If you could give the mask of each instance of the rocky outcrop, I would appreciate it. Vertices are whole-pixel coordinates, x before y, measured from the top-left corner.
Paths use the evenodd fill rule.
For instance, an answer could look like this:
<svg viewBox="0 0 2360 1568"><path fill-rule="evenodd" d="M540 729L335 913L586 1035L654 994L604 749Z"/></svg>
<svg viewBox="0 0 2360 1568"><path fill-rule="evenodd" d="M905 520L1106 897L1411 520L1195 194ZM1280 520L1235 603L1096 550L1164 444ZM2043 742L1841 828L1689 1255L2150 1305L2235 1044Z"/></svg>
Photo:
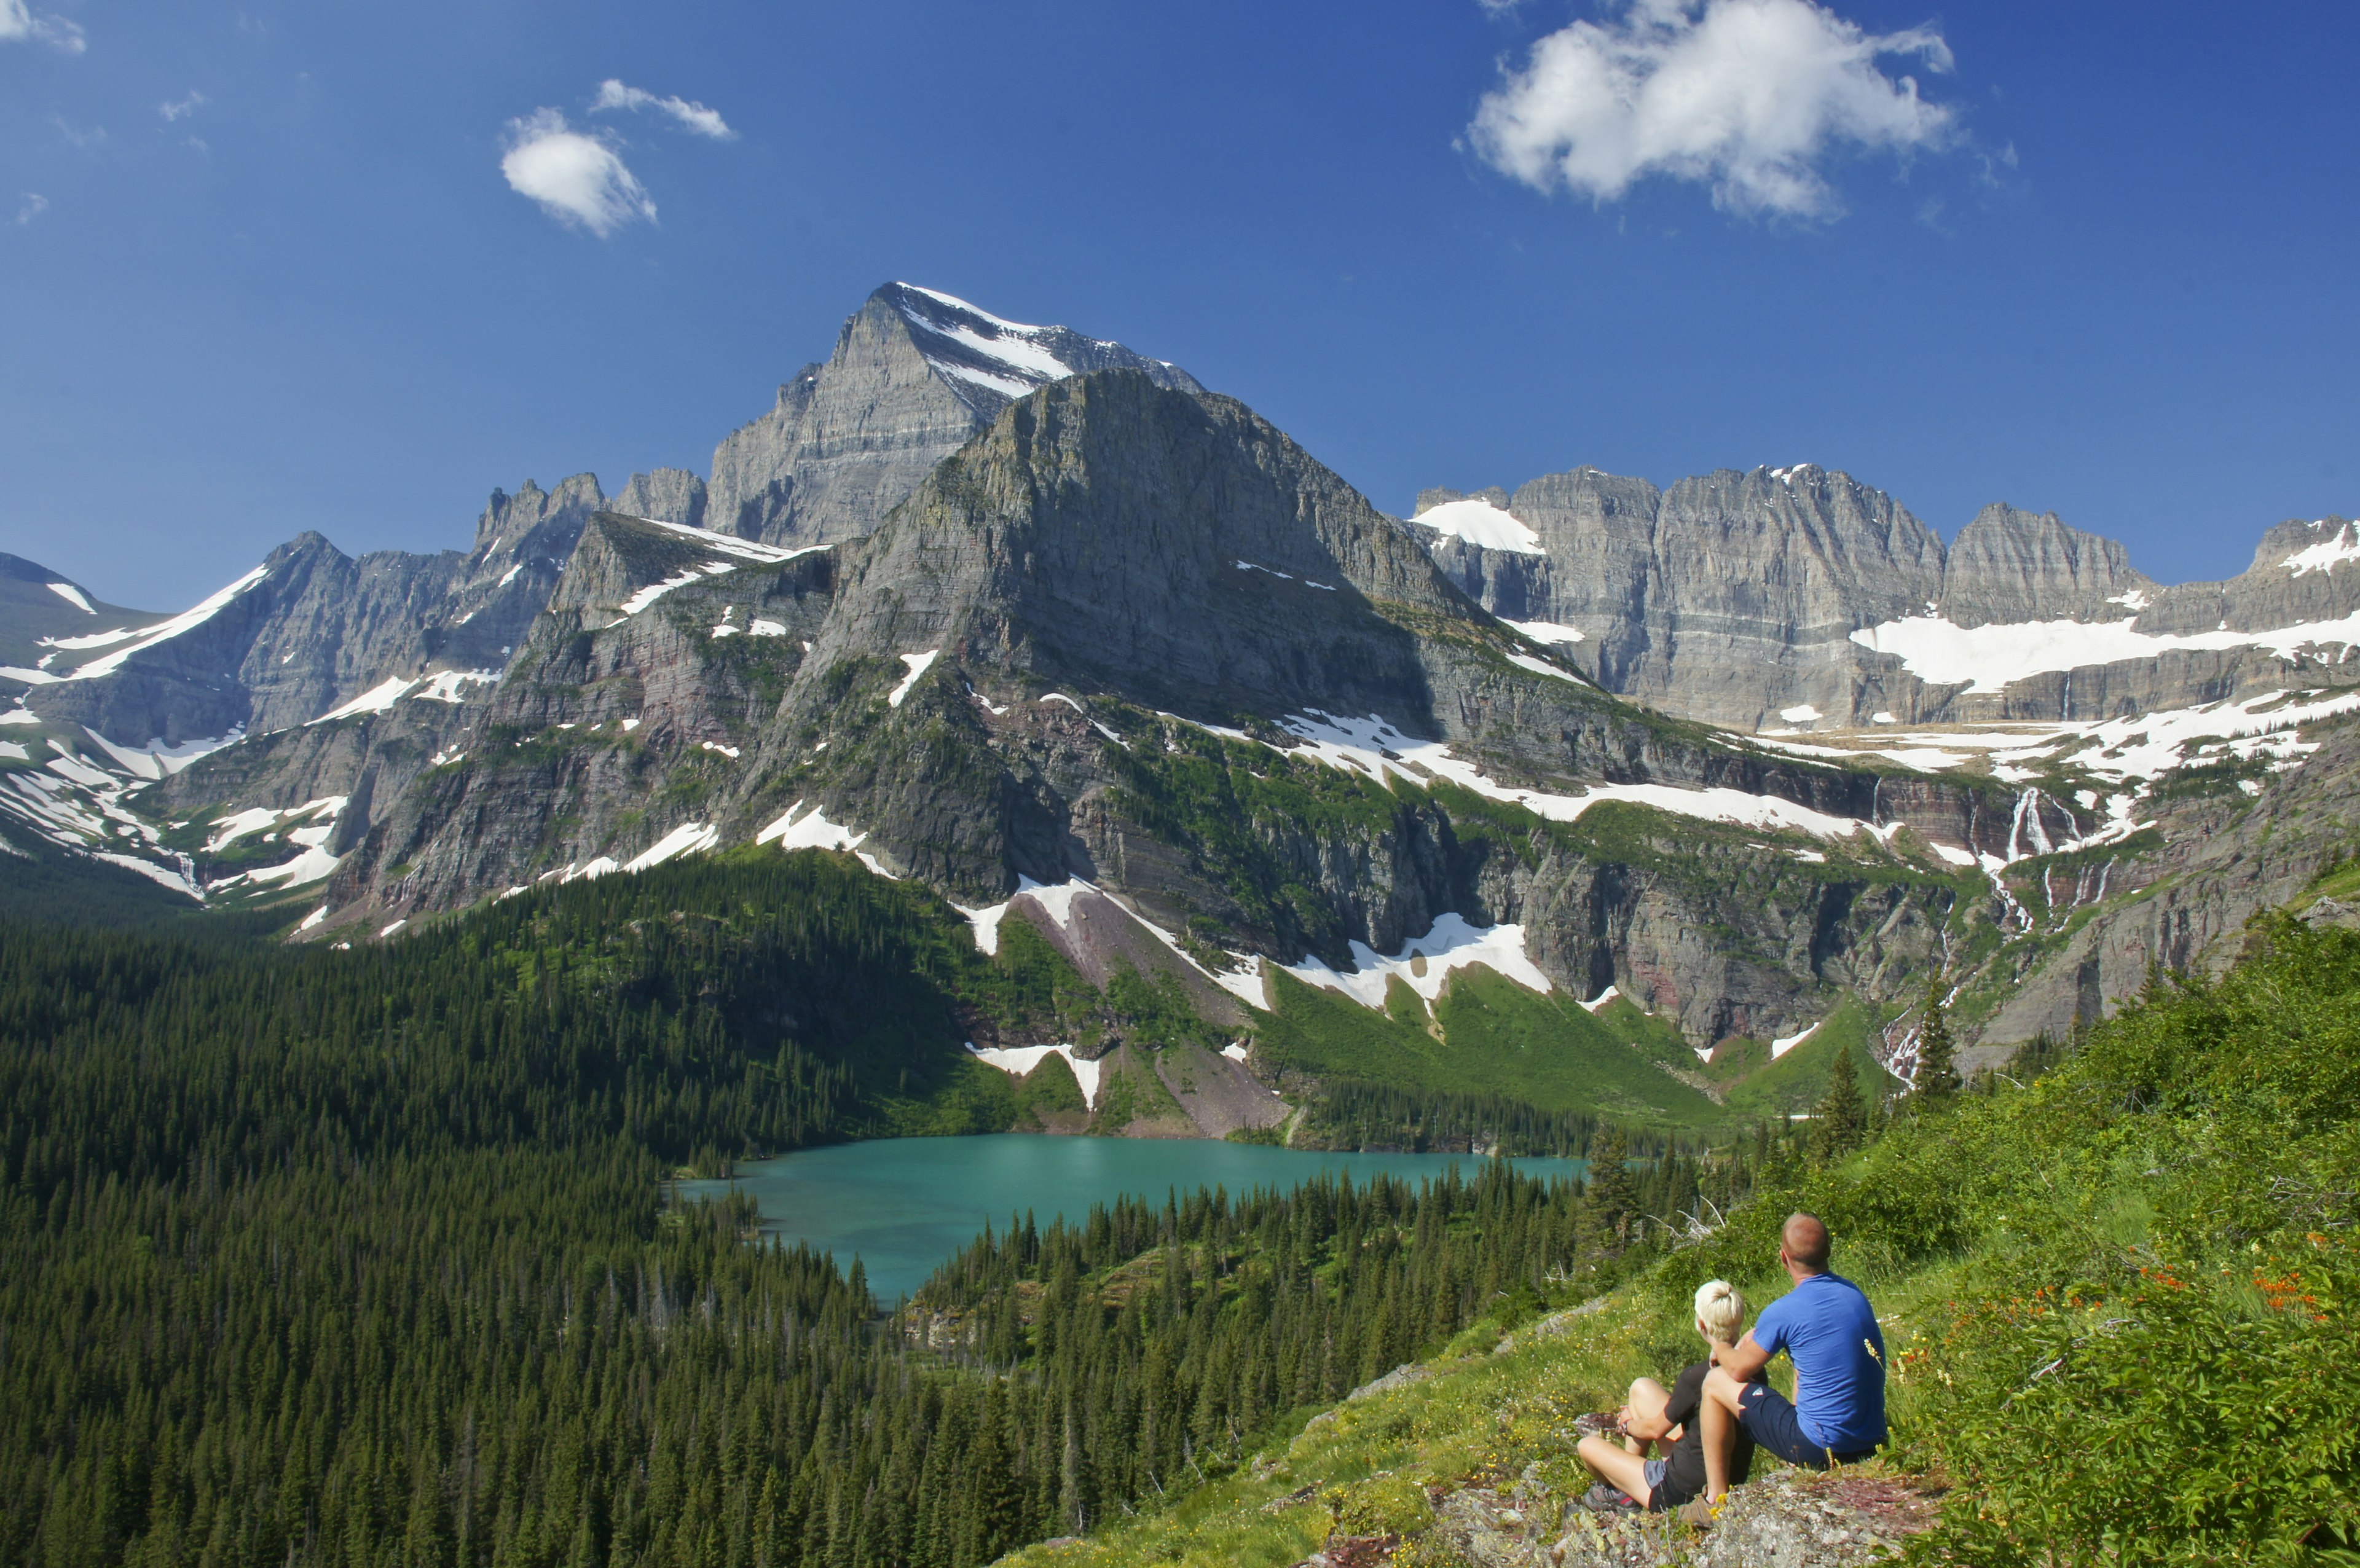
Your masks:
<svg viewBox="0 0 2360 1568"><path fill-rule="evenodd" d="M1937 861L1858 875L1776 841L1636 811L1563 833L1533 819L1513 831L1441 794L1403 789L1385 811L1261 817L1212 834L1163 807L1149 759L1193 754L1245 775L1215 730L1257 735L1273 762L1301 743L1277 722L1306 713L1377 715L1525 787L1575 793L1596 782L1723 788L1794 802L1955 844L2008 822L2010 796L1743 752L1622 702L1534 653L1461 595L1411 535L1241 405L1118 371L1066 379L1011 406L867 539L779 560L722 555L716 536L597 515L507 675L399 795L374 794L370 827L327 890L340 922L380 926L548 877L628 865L667 844L773 841L854 848L884 872L921 878L969 906L1003 901L1020 880L1096 885L1044 931L1093 979L1120 964L1173 975L1207 1018L1243 1026L1239 1002L1128 912L1215 948L1348 964L1352 941L1391 953L1448 914L1525 926L1528 951L1556 984L1586 996L1616 984L1706 1044L1731 1033L1789 1032L1824 1015L1839 987L1897 996L1913 987L1959 889ZM202 764L170 788L193 804L220 775ZM1216 1120L1248 1107L1165 1083Z"/></svg>
<svg viewBox="0 0 2360 1568"><path fill-rule="evenodd" d="M2360 612L2360 544L2342 518L2281 525L2267 534L2249 571L2232 582L2161 587L2132 568L2122 545L2003 504L1985 507L1949 548L1887 496L1843 474L1809 465L1683 479L1667 491L1588 467L1533 481L1513 492L1422 492L1418 517L1437 562L1483 606L1554 641L1608 689L1668 713L1742 728L2116 716L2352 677L2343 666L2360 634L2350 625L2320 632L2315 646L2247 634L2341 621ZM2129 639L2059 633L2059 622L2121 628Z"/></svg>
<svg viewBox="0 0 2360 1568"><path fill-rule="evenodd" d="M1061 327L1033 327L1007 321L945 296L897 282L878 289L845 324L830 359L809 365L780 388L773 409L727 437L715 450L708 506L712 527L772 544L825 544L866 536L940 463L981 430L1014 397L1071 374L1108 368L1136 368L1164 385L1193 390L1196 383L1177 368Z"/></svg>
<svg viewBox="0 0 2360 1568"><path fill-rule="evenodd" d="M318 532L307 532L273 551L257 570L199 605L126 642L73 650L52 667L59 679L30 687L27 702L48 721L82 725L126 745L272 733L313 722L388 682L447 670L496 679L544 607L587 517L602 501L595 478L585 474L544 493L529 480L513 497L496 490L477 526L475 550L425 554L391 550L348 558Z"/></svg>
<svg viewBox="0 0 2360 1568"><path fill-rule="evenodd" d="M1434 1523L1418 1538L1419 1562L1443 1552L1474 1568L1846 1568L1891 1560L1911 1538L1929 1530L1939 1519L1941 1492L1920 1478L1895 1475L1878 1466L1827 1475L1788 1469L1732 1491L1710 1524L1699 1528L1665 1514L1596 1514L1550 1491L1534 1469L1513 1487L1469 1487L1445 1493L1434 1505ZM1392 1562L1396 1547L1372 1552L1348 1539L1331 1542L1311 1563L1375 1563Z"/></svg>
<svg viewBox="0 0 2360 1568"><path fill-rule="evenodd" d="M708 490L704 480L688 470L665 467L648 474L635 474L615 499L611 509L624 516L672 522L693 528L704 527Z"/></svg>
<svg viewBox="0 0 2360 1568"><path fill-rule="evenodd" d="M2320 733L2322 744L2296 768L2252 797L2227 780L2160 801L2151 847L2123 856L2111 874L2114 895L2082 923L2011 962L2018 976L1972 1046L1959 1053L1962 1072L2004 1064L2021 1043L2043 1033L2061 1040L2079 1025L2109 1015L2161 973L2219 974L2243 953L2254 917L2289 907L2322 871L2360 850L2360 796L2352 786L2360 774L2360 724L2347 719Z"/></svg>
<svg viewBox="0 0 2360 1568"><path fill-rule="evenodd" d="M2130 567L2126 550L2118 542L2065 526L2054 513L2035 515L2001 503L1985 506L1958 535L1946 552L1937 608L1941 616L1961 626L2058 620L2104 621L2123 619L2131 607L2162 592L2158 584Z"/></svg>

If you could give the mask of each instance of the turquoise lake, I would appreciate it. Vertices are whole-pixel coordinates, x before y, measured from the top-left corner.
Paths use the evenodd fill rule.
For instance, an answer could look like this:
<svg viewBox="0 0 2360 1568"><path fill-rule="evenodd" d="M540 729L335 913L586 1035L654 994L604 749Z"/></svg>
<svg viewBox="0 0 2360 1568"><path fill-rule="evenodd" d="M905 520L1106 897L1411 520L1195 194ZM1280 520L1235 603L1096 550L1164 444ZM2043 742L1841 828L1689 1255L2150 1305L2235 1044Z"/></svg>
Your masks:
<svg viewBox="0 0 2360 1568"><path fill-rule="evenodd" d="M1170 1192L1220 1187L1235 1195L1258 1187L1284 1190L1326 1172L1344 1172L1360 1181L1380 1172L1418 1181L1437 1177L1456 1164L1470 1177L1485 1162L1479 1156L1322 1153L1214 1141L1012 1135L886 1139L811 1149L743 1165L730 1181L683 1183L686 1196L715 1196L734 1188L755 1199L768 1230L786 1242L807 1241L847 1269L857 1255L880 1301L889 1305L912 1290L989 1224L999 1229L1028 1210L1042 1227L1059 1216L1079 1223L1093 1206L1127 1194L1161 1201ZM1545 1179L1579 1177L1587 1162L1570 1159L1522 1159L1512 1161L1521 1171Z"/></svg>

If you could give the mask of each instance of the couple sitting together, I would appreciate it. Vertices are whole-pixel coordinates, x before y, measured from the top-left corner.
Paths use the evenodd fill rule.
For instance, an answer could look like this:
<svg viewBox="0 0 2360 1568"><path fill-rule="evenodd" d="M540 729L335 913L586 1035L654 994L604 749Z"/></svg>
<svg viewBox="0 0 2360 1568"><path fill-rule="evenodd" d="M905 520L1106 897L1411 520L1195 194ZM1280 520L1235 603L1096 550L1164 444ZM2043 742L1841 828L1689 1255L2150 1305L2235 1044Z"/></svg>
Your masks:
<svg viewBox="0 0 2360 1568"><path fill-rule="evenodd" d="M1599 1511L1684 1509L1682 1516L1700 1523L1729 1486L1745 1482L1757 1446L1792 1464L1821 1470L1870 1458L1885 1440L1883 1341L1871 1306L1859 1287L1829 1271L1830 1243L1827 1227L1813 1215L1797 1214L1786 1220L1778 1256L1795 1288L1765 1309L1752 1330L1742 1334L1747 1310L1740 1293L1723 1279L1707 1282L1695 1296L1695 1327L1709 1347L1707 1359L1688 1367L1668 1390L1650 1377L1635 1381L1619 1418L1622 1443L1601 1434L1581 1439L1579 1456L1601 1479L1583 1501ZM1783 1349L1795 1367L1797 1396L1792 1404L1762 1378L1769 1361Z"/></svg>

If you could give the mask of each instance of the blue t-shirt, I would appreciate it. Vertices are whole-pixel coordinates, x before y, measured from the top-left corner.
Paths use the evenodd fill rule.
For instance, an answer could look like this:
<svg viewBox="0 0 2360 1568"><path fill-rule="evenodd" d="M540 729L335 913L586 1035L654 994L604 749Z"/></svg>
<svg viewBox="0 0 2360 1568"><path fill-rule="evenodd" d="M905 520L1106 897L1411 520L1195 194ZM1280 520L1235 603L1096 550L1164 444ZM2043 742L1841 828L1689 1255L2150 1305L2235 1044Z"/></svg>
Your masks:
<svg viewBox="0 0 2360 1568"><path fill-rule="evenodd" d="M1829 1272L1805 1278L1792 1291L1763 1309L1751 1334L1755 1344L1774 1356L1784 1349L1797 1368L1797 1418L1806 1436L1830 1452L1840 1454L1867 1451L1885 1443L1884 1343L1869 1301L1857 1285Z"/></svg>

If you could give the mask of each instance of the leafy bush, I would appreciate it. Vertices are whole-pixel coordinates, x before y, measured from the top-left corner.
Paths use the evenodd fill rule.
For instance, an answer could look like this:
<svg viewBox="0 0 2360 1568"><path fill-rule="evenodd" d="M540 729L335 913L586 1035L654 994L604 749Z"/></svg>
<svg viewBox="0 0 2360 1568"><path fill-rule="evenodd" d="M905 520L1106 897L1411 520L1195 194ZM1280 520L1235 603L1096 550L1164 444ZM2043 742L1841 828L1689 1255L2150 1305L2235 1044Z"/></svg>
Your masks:
<svg viewBox="0 0 2360 1568"><path fill-rule="evenodd" d="M2300 1563L2360 1534L2360 1363L2353 1356L2360 1299L2360 935L2278 922L2255 957L2220 982L2159 981L2044 1078L1908 1115L1865 1153L1751 1205L1678 1270L1758 1275L1789 1208L1820 1213L1839 1238L1838 1269L1867 1282L1892 1321L1894 1436L1904 1457L1940 1467L1961 1486L1941 1529L1912 1547L1917 1560L1981 1564L2081 1562Z"/></svg>

